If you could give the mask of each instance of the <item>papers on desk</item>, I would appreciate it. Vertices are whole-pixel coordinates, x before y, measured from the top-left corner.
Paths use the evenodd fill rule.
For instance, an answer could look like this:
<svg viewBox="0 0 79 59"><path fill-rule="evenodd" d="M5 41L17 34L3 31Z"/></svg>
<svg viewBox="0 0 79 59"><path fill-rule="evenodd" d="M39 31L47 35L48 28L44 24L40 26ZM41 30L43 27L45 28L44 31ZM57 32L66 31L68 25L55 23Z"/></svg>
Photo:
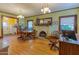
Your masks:
<svg viewBox="0 0 79 59"><path fill-rule="evenodd" d="M70 39L68 40L63 37L61 36L63 35L60 35L60 39L58 40L65 42L74 44L78 44L79 46L79 39L75 40Z"/></svg>

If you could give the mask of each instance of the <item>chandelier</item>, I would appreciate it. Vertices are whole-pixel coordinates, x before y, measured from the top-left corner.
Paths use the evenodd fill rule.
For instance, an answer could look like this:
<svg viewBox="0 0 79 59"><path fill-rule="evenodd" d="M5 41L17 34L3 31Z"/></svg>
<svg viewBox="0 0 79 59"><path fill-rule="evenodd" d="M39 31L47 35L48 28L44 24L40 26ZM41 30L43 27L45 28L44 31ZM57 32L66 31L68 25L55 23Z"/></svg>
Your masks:
<svg viewBox="0 0 79 59"><path fill-rule="evenodd" d="M45 14L46 13L50 13L51 11L48 6L47 3L44 7L42 4L42 7L41 12Z"/></svg>
<svg viewBox="0 0 79 59"><path fill-rule="evenodd" d="M24 18L24 16L22 15L18 15L17 18Z"/></svg>
<svg viewBox="0 0 79 59"><path fill-rule="evenodd" d="M24 18L23 14L22 16L23 10L21 9L17 9L17 10L19 14L17 17L18 18Z"/></svg>

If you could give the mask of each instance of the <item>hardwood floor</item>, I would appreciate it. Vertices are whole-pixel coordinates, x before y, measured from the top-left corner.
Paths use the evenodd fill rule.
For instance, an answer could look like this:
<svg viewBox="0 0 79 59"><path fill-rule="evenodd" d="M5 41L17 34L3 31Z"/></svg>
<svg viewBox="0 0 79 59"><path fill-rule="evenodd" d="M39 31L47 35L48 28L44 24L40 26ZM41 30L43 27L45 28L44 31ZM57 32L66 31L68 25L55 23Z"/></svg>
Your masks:
<svg viewBox="0 0 79 59"><path fill-rule="evenodd" d="M17 36L13 36L15 37L12 37L10 43L9 42L8 54L11 55L58 55L59 54L58 50L50 50L50 46L48 45L49 41L46 39L38 39L30 40L22 41L17 39Z"/></svg>

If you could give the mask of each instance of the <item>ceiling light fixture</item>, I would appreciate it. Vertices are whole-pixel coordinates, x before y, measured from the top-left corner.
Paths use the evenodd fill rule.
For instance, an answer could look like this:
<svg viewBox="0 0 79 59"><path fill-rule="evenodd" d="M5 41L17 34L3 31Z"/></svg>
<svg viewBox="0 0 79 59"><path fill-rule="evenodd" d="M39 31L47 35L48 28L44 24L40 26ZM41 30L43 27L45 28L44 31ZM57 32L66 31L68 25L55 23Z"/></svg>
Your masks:
<svg viewBox="0 0 79 59"><path fill-rule="evenodd" d="M47 3L45 6L43 4L42 7L41 12L45 14L46 13L50 13L51 11L48 7Z"/></svg>
<svg viewBox="0 0 79 59"><path fill-rule="evenodd" d="M18 15L17 18L24 18L24 16L22 15Z"/></svg>
<svg viewBox="0 0 79 59"><path fill-rule="evenodd" d="M17 9L18 12L19 10L19 16L18 14L17 18L24 18L23 14L22 16L23 10L21 9Z"/></svg>

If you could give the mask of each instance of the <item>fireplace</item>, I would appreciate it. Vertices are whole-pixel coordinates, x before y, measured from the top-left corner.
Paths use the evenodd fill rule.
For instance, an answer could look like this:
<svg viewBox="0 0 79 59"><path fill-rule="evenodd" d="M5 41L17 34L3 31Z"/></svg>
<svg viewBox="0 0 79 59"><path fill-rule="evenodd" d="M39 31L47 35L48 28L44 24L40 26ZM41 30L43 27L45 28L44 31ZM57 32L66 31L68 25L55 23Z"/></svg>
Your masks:
<svg viewBox="0 0 79 59"><path fill-rule="evenodd" d="M47 35L45 31L41 31L39 34L39 37L46 37Z"/></svg>

